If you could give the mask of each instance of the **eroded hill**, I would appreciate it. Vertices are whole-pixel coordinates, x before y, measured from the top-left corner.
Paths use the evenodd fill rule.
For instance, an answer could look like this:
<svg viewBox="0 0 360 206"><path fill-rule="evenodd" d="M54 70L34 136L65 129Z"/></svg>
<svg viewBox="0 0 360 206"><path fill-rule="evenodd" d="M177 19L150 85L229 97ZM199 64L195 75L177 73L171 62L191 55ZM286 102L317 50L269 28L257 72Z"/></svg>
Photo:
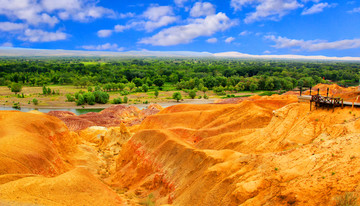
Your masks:
<svg viewBox="0 0 360 206"><path fill-rule="evenodd" d="M0 202L29 203L47 205L116 205L135 205L153 202L157 205L167 204L178 205L334 205L336 196L342 195L346 192L358 192L358 182L360 178L360 110L355 108L337 108L333 111L324 109L310 110L308 103L298 103L297 96L287 95L268 97L256 97L245 99L237 104L180 105L170 107L142 116L143 111L125 112L126 107L112 113L117 114L127 114L127 119L119 115L119 123L113 127L93 126L82 130L70 131L62 121L44 114L35 114L16 112L1 112L0 165ZM142 122L138 126L129 122Z"/></svg>

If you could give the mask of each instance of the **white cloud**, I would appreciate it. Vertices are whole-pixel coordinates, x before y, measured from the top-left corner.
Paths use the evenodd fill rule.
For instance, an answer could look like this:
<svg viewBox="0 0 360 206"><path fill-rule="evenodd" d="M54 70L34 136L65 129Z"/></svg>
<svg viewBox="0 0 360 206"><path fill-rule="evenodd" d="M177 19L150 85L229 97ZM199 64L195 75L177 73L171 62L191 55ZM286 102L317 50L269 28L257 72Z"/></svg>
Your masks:
<svg viewBox="0 0 360 206"><path fill-rule="evenodd" d="M270 36L266 36L266 38L275 42L275 46L274 44L273 47L278 48L296 48L309 51L317 51L331 49L342 50L349 49L360 48L360 39L348 39L331 42L329 42L325 40L310 40L304 41L306 40L289 39L285 37L278 36L278 38L272 35Z"/></svg>
<svg viewBox="0 0 360 206"><path fill-rule="evenodd" d="M135 16L137 14L130 12L126 12L128 13L121 13L119 14L119 18L123 18L121 19L126 18L130 18Z"/></svg>
<svg viewBox="0 0 360 206"><path fill-rule="evenodd" d="M122 25L115 25L114 30L116 32L123 32L126 28L127 30L127 27Z"/></svg>
<svg viewBox="0 0 360 206"><path fill-rule="evenodd" d="M313 5L313 6L309 8L304 10L301 14L304 15L308 15L322 12L325 8L331 8L336 6L336 4L320 3L316 4Z"/></svg>
<svg viewBox="0 0 360 206"><path fill-rule="evenodd" d="M173 9L172 7L168 6L151 6L144 12L142 16L147 19L147 21L143 21L137 22L137 25L142 24L144 25L144 29L149 32L161 27L166 26L176 21L178 18L174 16Z"/></svg>
<svg viewBox="0 0 360 206"><path fill-rule="evenodd" d="M215 43L219 40L216 38L212 38L205 40L209 43Z"/></svg>
<svg viewBox="0 0 360 206"><path fill-rule="evenodd" d="M266 54L270 54L271 52L268 50L266 50L262 53Z"/></svg>
<svg viewBox="0 0 360 206"><path fill-rule="evenodd" d="M4 15L10 19L15 20L21 20L27 23L32 25L47 24L53 26L59 23L59 19L71 19L79 21L87 21L93 19L104 17L115 17L115 12L110 9L105 8L97 6L96 7L97 1L83 0L63 0L59 1L49 0L0 0L0 15Z"/></svg>
<svg viewBox="0 0 360 206"><path fill-rule="evenodd" d="M225 39L226 44L227 43L230 43L234 41L236 39L233 37L229 37Z"/></svg>
<svg viewBox="0 0 360 206"><path fill-rule="evenodd" d="M354 9L347 12L351 13L360 13L360 7L356 8L354 8Z"/></svg>
<svg viewBox="0 0 360 206"><path fill-rule="evenodd" d="M4 31L8 32L13 31L17 31L22 30L26 28L26 25L21 23L4 22L0 22L0 31Z"/></svg>
<svg viewBox="0 0 360 206"><path fill-rule="evenodd" d="M184 2L185 3L189 0L174 0L175 4L180 7L183 7L184 6Z"/></svg>
<svg viewBox="0 0 360 206"><path fill-rule="evenodd" d="M119 47L117 44L113 43L115 44L105 43L107 44L97 45L85 45L80 48L82 48L88 50L103 50L118 51L122 51L126 48L122 47Z"/></svg>
<svg viewBox="0 0 360 206"><path fill-rule="evenodd" d="M144 17L148 19L153 21L157 21L163 16L173 15L173 12L172 7L168 6L151 6L153 7L149 7L143 14Z"/></svg>
<svg viewBox="0 0 360 206"><path fill-rule="evenodd" d="M0 15L4 15L10 19L26 21L25 22L32 25L44 24L48 24L51 26L53 26L59 22L56 16L51 16L43 11L43 8L34 0L0 0Z"/></svg>
<svg viewBox="0 0 360 206"><path fill-rule="evenodd" d="M234 22L229 19L225 14L220 12L219 14L208 16L203 19L199 18L190 23L186 25L178 26L171 27L163 30L151 37L147 38L144 38L138 43L155 45L160 46L167 46L181 44L185 44L190 42L194 39L201 36L210 36L219 31L223 31L234 25Z"/></svg>
<svg viewBox="0 0 360 206"><path fill-rule="evenodd" d="M313 2L317 3L321 0L301 0L301 2L308 3L309 2Z"/></svg>
<svg viewBox="0 0 360 206"><path fill-rule="evenodd" d="M246 30L242 32L238 35L243 36L245 36L250 34L253 33Z"/></svg>
<svg viewBox="0 0 360 206"><path fill-rule="evenodd" d="M176 21L177 19L177 17L171 16L163 16L157 21L149 21L145 22L145 30L149 32L150 32L156 29L161 27L166 26Z"/></svg>
<svg viewBox="0 0 360 206"><path fill-rule="evenodd" d="M63 0L59 1L49 0L42 0L41 3L43 5L44 9L50 12L57 10L80 10L82 6L82 2L78 0Z"/></svg>
<svg viewBox="0 0 360 206"><path fill-rule="evenodd" d="M251 13L247 14L245 19L244 20L245 23L250 23L266 19L274 20L278 20L289 13L290 11L303 7L303 5L297 2L299 1L295 0L231 0L231 5L234 9L236 11L243 10L241 9L245 6L251 6L256 7L256 11Z"/></svg>
<svg viewBox="0 0 360 206"><path fill-rule="evenodd" d="M9 42L6 42L2 44L1 47L13 47L13 44Z"/></svg>
<svg viewBox="0 0 360 206"><path fill-rule="evenodd" d="M18 38L20 39L20 40L32 42L47 42L63 40L67 39L68 35L68 34L59 31L53 32L49 32L41 30L35 29L26 29L24 34Z"/></svg>
<svg viewBox="0 0 360 206"><path fill-rule="evenodd" d="M215 14L215 9L213 5L211 3L207 2L201 3L203 2L196 2L195 4L190 11L190 16L194 17L207 16Z"/></svg>
<svg viewBox="0 0 360 206"><path fill-rule="evenodd" d="M98 37L102 37L102 38L111 36L111 35L113 31L114 30L99 30L97 33Z"/></svg>
<svg viewBox="0 0 360 206"><path fill-rule="evenodd" d="M112 32L123 32L124 30L133 28L139 30L144 30L148 32L152 32L156 29L166 26L178 20L178 17L174 16L173 8L169 6L162 6L152 5L141 15L140 15L138 19L130 21L125 25L115 25L113 30L101 30L98 32L102 31L102 33L100 33L101 37L105 37L110 36ZM98 35L99 37L99 32Z"/></svg>

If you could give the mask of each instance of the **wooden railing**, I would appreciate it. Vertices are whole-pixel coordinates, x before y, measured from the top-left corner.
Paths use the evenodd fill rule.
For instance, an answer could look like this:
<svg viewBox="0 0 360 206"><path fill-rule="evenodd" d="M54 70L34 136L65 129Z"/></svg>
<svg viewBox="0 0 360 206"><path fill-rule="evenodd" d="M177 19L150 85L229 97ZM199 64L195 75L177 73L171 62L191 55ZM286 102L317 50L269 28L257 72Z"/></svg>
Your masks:
<svg viewBox="0 0 360 206"><path fill-rule="evenodd" d="M311 96L310 105L310 111L311 109L312 102L315 102L315 106L316 108L320 107L327 108L331 108L334 110L335 107L340 107L340 105L343 109L343 99L339 98L327 97L322 96L318 94L319 95L313 95Z"/></svg>

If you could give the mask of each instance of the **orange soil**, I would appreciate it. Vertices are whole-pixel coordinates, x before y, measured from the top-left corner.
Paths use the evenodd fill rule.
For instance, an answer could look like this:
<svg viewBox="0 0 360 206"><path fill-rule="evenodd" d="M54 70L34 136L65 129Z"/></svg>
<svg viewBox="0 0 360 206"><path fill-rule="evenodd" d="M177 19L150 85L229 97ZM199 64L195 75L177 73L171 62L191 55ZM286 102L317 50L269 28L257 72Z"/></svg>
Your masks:
<svg viewBox="0 0 360 206"><path fill-rule="evenodd" d="M92 153L83 148L87 145L80 145L81 140L78 135L69 131L63 122L56 118L48 115L42 114L26 113L15 111L0 111L0 203L7 205L26 205L30 204L49 205L121 205L121 200L119 196L107 186L90 173L93 162L97 161L96 157L92 159ZM85 162L91 160L91 163Z"/></svg>
<svg viewBox="0 0 360 206"><path fill-rule="evenodd" d="M339 97L344 99L344 101L348 101L353 102L353 101L360 102L360 98L356 98L359 96L360 96L360 92L359 87L350 87L346 88L339 86L336 84L329 85L325 84L319 84L312 88L312 95L314 95L318 93L318 88L320 92L320 95L325 96L327 95L327 88L329 88L329 96L332 97ZM308 90L304 92L304 95L308 95L310 94L310 90Z"/></svg>
<svg viewBox="0 0 360 206"><path fill-rule="evenodd" d="M334 197L348 191L358 193L360 189L357 183L360 179L360 109L336 108L334 112L324 109L309 111L309 103L298 103L297 96L287 95L274 95L270 97L254 97L246 99L238 104L178 105L166 108L154 115L147 116L136 110L131 116L142 117L146 119L138 118L139 125L129 127L124 122L114 127L92 127L71 133L62 122L56 118L47 115L16 112L0 112L1 131L0 146L0 204L83 205L137 205L152 193L157 205L167 204L178 205L335 205ZM130 114L131 108L111 111L115 114Z"/></svg>

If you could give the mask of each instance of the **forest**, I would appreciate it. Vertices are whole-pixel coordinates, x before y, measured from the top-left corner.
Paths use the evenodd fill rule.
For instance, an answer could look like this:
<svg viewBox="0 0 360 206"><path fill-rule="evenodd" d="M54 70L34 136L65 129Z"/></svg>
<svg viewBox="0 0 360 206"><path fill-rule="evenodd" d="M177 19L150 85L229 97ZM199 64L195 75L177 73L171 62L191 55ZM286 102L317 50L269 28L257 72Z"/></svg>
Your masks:
<svg viewBox="0 0 360 206"><path fill-rule="evenodd" d="M67 85L72 85L84 88L91 86L100 86L105 91L113 91L122 90L126 87L139 92L146 91L150 87L158 87L161 91L163 84L171 84L177 90L190 90L194 89L201 90L212 90L217 93L226 90L230 91L281 90L291 90L297 87L309 87L319 83L326 83L335 82L344 86L358 85L359 78L360 62L316 61L264 60L229 59L221 58L171 58L139 57L135 58L87 57L34 57L30 58L24 57L1 57L0 62L0 86L7 86L16 83L26 86Z"/></svg>

